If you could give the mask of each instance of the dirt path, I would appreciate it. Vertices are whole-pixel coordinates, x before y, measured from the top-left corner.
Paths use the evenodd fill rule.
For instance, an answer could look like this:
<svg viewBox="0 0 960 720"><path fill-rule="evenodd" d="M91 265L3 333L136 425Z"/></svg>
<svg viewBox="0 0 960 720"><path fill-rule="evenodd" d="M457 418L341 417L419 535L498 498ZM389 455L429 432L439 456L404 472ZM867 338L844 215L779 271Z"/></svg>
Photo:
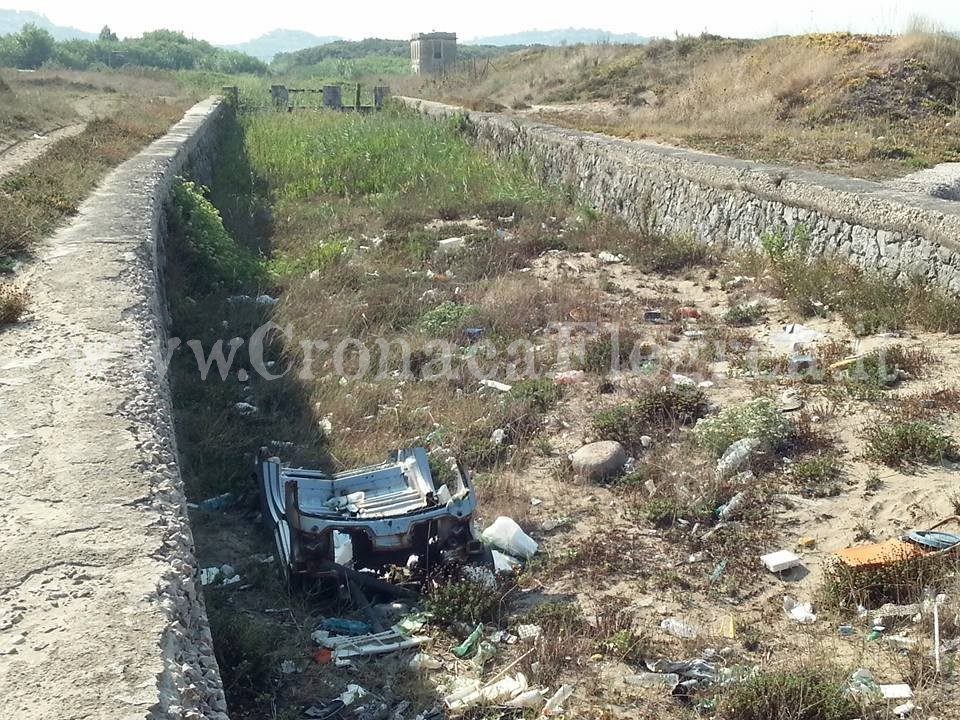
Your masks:
<svg viewBox="0 0 960 720"><path fill-rule="evenodd" d="M44 135L36 134L32 137L11 144L0 150L0 179L15 172L31 161L43 155L49 147L58 141L78 135L85 129L87 123L78 123L54 130Z"/></svg>

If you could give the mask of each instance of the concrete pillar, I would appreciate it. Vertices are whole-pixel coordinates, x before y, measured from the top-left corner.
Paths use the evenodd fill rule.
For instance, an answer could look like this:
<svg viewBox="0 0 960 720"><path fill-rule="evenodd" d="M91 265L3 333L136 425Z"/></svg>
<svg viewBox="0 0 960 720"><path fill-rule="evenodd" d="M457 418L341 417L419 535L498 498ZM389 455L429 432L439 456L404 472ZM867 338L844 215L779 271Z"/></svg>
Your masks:
<svg viewBox="0 0 960 720"><path fill-rule="evenodd" d="M338 85L324 85L322 94L323 100L323 107L330 109L338 110L342 110L342 104L341 87Z"/></svg>
<svg viewBox="0 0 960 720"><path fill-rule="evenodd" d="M276 109L280 110L289 108L289 92L285 85L271 85L271 97Z"/></svg>
<svg viewBox="0 0 960 720"><path fill-rule="evenodd" d="M381 109L386 101L390 97L391 91L390 86L375 86L373 89L374 103L375 109Z"/></svg>

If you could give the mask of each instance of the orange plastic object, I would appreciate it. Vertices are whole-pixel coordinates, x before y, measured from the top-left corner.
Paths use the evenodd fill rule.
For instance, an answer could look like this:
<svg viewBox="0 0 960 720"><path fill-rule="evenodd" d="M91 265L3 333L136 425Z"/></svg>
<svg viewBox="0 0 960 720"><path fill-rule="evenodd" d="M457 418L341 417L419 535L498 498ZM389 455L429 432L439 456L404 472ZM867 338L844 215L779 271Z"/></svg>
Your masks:
<svg viewBox="0 0 960 720"><path fill-rule="evenodd" d="M856 568L869 568L898 563L924 556L929 553L918 545L900 540L896 539L878 543L847 548L836 552L836 556L849 567Z"/></svg>

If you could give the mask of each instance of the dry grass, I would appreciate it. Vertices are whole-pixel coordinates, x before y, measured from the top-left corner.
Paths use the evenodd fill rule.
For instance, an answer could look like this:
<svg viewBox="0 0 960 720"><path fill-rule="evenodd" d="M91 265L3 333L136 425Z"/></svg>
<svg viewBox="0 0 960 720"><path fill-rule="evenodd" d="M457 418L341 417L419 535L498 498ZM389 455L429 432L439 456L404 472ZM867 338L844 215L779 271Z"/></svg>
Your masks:
<svg viewBox="0 0 960 720"><path fill-rule="evenodd" d="M872 36L832 33L742 41L706 36L658 42L645 46L579 46L571 48L532 49L499 59L490 74L478 81L468 78L433 81L409 91L491 109L499 105L547 105L536 114L550 122L634 138L647 138L743 157L818 166L828 170L868 177L892 176L933 163L957 159L958 123L949 123L960 110L960 41L945 33L918 27L901 36Z"/></svg>
<svg viewBox="0 0 960 720"><path fill-rule="evenodd" d="M6 325L12 324L17 322L26 310L29 300L29 296L26 291L11 284L5 282L0 284L0 328Z"/></svg>
<svg viewBox="0 0 960 720"><path fill-rule="evenodd" d="M55 143L43 156L0 181L0 262L18 253L28 252L37 240L47 235L65 218L73 214L81 202L106 172L136 152L147 143L165 133L170 126L182 116L185 106L177 103L141 102L126 106L121 116L92 120L81 135Z"/></svg>

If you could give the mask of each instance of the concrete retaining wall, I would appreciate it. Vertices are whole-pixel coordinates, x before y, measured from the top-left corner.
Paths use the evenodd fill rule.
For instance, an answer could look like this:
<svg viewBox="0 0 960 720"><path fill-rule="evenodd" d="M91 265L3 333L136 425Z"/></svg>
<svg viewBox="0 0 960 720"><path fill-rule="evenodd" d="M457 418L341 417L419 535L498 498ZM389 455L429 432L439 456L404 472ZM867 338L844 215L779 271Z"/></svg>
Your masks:
<svg viewBox="0 0 960 720"><path fill-rule="evenodd" d="M28 318L0 333L0 692L5 718L64 719L70 718L227 720L225 701L198 579L177 454L169 388L162 364L165 328L161 281L164 204L176 175L187 172L202 179L210 167L224 108L213 99L197 104L170 133L112 172L81 208L76 219L39 249L37 259L19 275L33 297Z"/></svg>
<svg viewBox="0 0 960 720"><path fill-rule="evenodd" d="M874 269L900 281L916 276L960 294L960 207L958 203L901 191L878 183L744 161L582 132L495 114L468 111L467 116L479 145L499 155L522 153L531 158L545 181L575 187L583 198L600 211L621 217L632 225L665 233L691 234L705 243L731 249L757 248L763 232L791 233L802 225L811 237L810 254L833 255L867 269ZM466 111L448 105L404 97L403 101L431 117L444 117Z"/></svg>

